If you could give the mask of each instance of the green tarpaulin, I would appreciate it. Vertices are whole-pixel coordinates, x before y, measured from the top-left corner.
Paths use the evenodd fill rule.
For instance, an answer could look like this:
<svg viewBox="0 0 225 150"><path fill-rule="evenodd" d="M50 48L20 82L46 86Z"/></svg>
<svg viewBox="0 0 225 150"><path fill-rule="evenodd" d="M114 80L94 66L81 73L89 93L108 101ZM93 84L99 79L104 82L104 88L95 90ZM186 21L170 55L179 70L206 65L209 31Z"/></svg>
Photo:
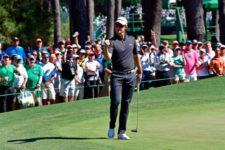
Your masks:
<svg viewBox="0 0 225 150"><path fill-rule="evenodd" d="M205 8L210 9L218 9L218 0L203 0L203 4L205 5Z"/></svg>

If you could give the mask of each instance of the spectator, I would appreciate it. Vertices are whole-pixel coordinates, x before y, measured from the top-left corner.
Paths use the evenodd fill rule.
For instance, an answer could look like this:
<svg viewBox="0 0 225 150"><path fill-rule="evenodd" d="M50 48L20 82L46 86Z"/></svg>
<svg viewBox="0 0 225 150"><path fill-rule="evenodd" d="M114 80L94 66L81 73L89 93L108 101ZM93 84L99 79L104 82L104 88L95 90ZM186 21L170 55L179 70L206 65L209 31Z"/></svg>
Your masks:
<svg viewBox="0 0 225 150"><path fill-rule="evenodd" d="M156 49L154 45L152 45L150 50L149 59L150 63L149 61L150 69L150 80L155 80L156 78L156 69L154 65L155 61L155 56L156 58L157 53ZM149 83L151 84L148 86L152 87L155 87L155 82L154 81Z"/></svg>
<svg viewBox="0 0 225 150"><path fill-rule="evenodd" d="M172 58L173 55L173 51L169 48L169 44L167 40L165 40L164 39L163 44L165 48L167 54L168 53L171 58Z"/></svg>
<svg viewBox="0 0 225 150"><path fill-rule="evenodd" d="M105 60L105 58L103 58L103 63L104 73L105 71L104 76L104 86L101 93L103 93L100 95L105 96L109 96L110 90L110 85L109 87L110 83L110 79L112 72L112 60L108 61Z"/></svg>
<svg viewBox="0 0 225 150"><path fill-rule="evenodd" d="M211 46L211 42L207 42L205 43L206 55L210 61L215 55L215 52L213 51Z"/></svg>
<svg viewBox="0 0 225 150"><path fill-rule="evenodd" d="M65 42L64 41L60 41L58 44L58 48L61 49L59 51L63 54L65 51Z"/></svg>
<svg viewBox="0 0 225 150"><path fill-rule="evenodd" d="M7 55L12 56L13 54L20 55L21 59L21 64L23 64L26 57L25 51L24 51L23 47L19 46L19 38L18 37L14 37L13 40L13 46L12 46L8 48L7 49L5 52Z"/></svg>
<svg viewBox="0 0 225 150"><path fill-rule="evenodd" d="M86 51L83 49L81 49L79 53L79 65L83 67L83 68L85 72L85 65L87 60L85 58Z"/></svg>
<svg viewBox="0 0 225 150"><path fill-rule="evenodd" d="M182 48L178 47L176 48L175 48L174 52L174 56L172 57L173 59L172 58L173 64L173 72L175 79L174 78L175 83L184 82L185 80L185 76L184 67L186 64L186 62L184 58L180 53L181 53L181 49Z"/></svg>
<svg viewBox="0 0 225 150"><path fill-rule="evenodd" d="M225 66L225 62L224 58L222 58L220 54L220 50L221 49L217 48L215 50L215 57L211 60L210 64L210 68L213 72L215 76L222 76L224 73Z"/></svg>
<svg viewBox="0 0 225 150"><path fill-rule="evenodd" d="M2 64L3 58L5 54L5 53L2 49L2 43L0 43L0 67Z"/></svg>
<svg viewBox="0 0 225 150"><path fill-rule="evenodd" d="M209 73L208 68L209 67L208 64L208 57L205 57L205 53L206 53L205 49L200 49L199 56L200 54L199 60L198 58L199 66L197 68L197 74L199 79L203 79L209 77Z"/></svg>
<svg viewBox="0 0 225 150"><path fill-rule="evenodd" d="M221 58L222 56L225 60L225 45L221 45L220 50L221 48Z"/></svg>
<svg viewBox="0 0 225 150"><path fill-rule="evenodd" d="M150 56L148 49L147 50L148 46L146 45L142 45L141 49L140 58L141 63L143 72L142 77L142 81L145 81L145 83L141 83L140 88L142 89L140 90L147 89L149 88L149 82L148 82L150 79L150 62L149 58L150 60L149 54Z"/></svg>
<svg viewBox="0 0 225 150"><path fill-rule="evenodd" d="M104 55L102 53L101 45L97 44L94 46L95 60L98 61L101 66L100 70L99 71L99 75L102 82L104 79L104 75L103 64L102 60L103 62Z"/></svg>
<svg viewBox="0 0 225 150"><path fill-rule="evenodd" d="M87 77L87 84L90 86L94 85L98 85L99 83L99 70L101 67L101 66L98 62L94 60L95 58L95 54L93 52L89 52L88 55L88 62L87 60L86 65L85 69L86 67ZM91 87L90 89L89 87L90 93L92 98L100 96L99 95L99 87Z"/></svg>
<svg viewBox="0 0 225 150"><path fill-rule="evenodd" d="M21 63L21 57L19 55L15 55L12 59L12 63L16 68L17 66L17 68L20 73L21 74L15 73L14 74L14 82L13 84L14 88L15 88L13 93L19 93L23 91L26 87L26 85L28 78L27 72L23 65ZM13 108L14 110L19 109L19 105L18 101L17 96L14 96L14 106Z"/></svg>
<svg viewBox="0 0 225 150"><path fill-rule="evenodd" d="M178 41L173 41L172 44L172 50L175 50L179 45Z"/></svg>
<svg viewBox="0 0 225 150"><path fill-rule="evenodd" d="M73 53L76 54L77 54L77 52L79 49L77 45L76 44L72 44Z"/></svg>
<svg viewBox="0 0 225 150"><path fill-rule="evenodd" d="M197 73L196 68L198 65L198 60L197 53L193 50L192 49L192 43L189 39L187 42L186 40L186 51L185 49L183 53L186 63L186 64L184 68L186 76L186 81L188 82L192 81L196 81L197 79Z"/></svg>
<svg viewBox="0 0 225 150"><path fill-rule="evenodd" d="M55 104L55 94L56 96L54 86L54 80L56 76L56 69L55 65L50 62L49 63L49 58L48 54L44 54L43 57L42 63L43 62L41 65L43 72L43 76L42 93L42 101L43 105L48 105L48 100L50 100L50 104Z"/></svg>
<svg viewBox="0 0 225 150"><path fill-rule="evenodd" d="M184 42L180 42L179 45L181 49L181 53L182 52L186 49L185 43Z"/></svg>
<svg viewBox="0 0 225 150"><path fill-rule="evenodd" d="M47 49L42 46L42 39L38 38L36 40L36 46L30 51L30 55L33 51L34 50L35 50L40 54L43 52L41 51L45 51L48 55L49 57L50 54Z"/></svg>
<svg viewBox="0 0 225 150"><path fill-rule="evenodd" d="M42 62L41 63L42 56L41 58L40 52L39 54L37 50L33 50L31 53L31 55L33 55L36 61L35 63L37 64L41 64Z"/></svg>
<svg viewBox="0 0 225 150"><path fill-rule="evenodd" d="M79 74L78 73L77 69L77 65L73 60L73 51L71 47L71 46L68 45L64 54L63 61L62 59L62 64L61 85L60 94L63 98L63 102L69 102L73 100L75 91L75 75Z"/></svg>
<svg viewBox="0 0 225 150"><path fill-rule="evenodd" d="M40 89L42 81L43 76L43 72L40 65L35 64L36 61L33 55L29 55L28 63L29 64L25 66L25 67L27 71L28 76L28 80L26 86L27 89L32 91L32 92L36 105L41 106L42 106L41 95L41 89Z"/></svg>
<svg viewBox="0 0 225 150"><path fill-rule="evenodd" d="M159 53L157 54L155 58L155 62L154 64L156 68L156 78L159 79L165 79L167 80L158 81L157 86L169 85L170 84L170 80L167 78L170 78L170 73L169 75L170 67L171 65L172 67L172 63L171 58L169 54L170 53L167 53L166 47L164 45L160 45L159 49Z"/></svg>
<svg viewBox="0 0 225 150"><path fill-rule="evenodd" d="M0 65L0 95L6 94L10 94L14 93L14 89L13 85L14 79L14 73L16 73L20 74L20 73L16 67L10 64L10 60L8 55L6 53L3 58L3 63L1 67ZM13 95L9 95L11 96L1 96L0 99L0 113L3 112L12 111L13 109Z"/></svg>
<svg viewBox="0 0 225 150"><path fill-rule="evenodd" d="M75 63L77 63L77 67L78 73L75 77L76 84L75 97L74 99L76 100L80 100L84 98L84 84L85 86L84 82L85 84L84 72L83 67L79 65L79 56L77 55L75 55L74 58ZM78 87L79 86L81 87Z"/></svg>
<svg viewBox="0 0 225 150"><path fill-rule="evenodd" d="M91 50L92 46L86 45L84 49L85 49L86 54L90 54L89 53ZM88 58L87 59L88 61Z"/></svg>

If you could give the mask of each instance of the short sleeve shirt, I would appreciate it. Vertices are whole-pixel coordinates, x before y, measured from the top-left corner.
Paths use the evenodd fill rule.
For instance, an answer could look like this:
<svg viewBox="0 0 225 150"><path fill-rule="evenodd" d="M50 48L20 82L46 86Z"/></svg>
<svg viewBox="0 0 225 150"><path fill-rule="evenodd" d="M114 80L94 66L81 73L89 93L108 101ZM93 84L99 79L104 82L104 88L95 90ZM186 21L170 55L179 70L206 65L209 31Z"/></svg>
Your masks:
<svg viewBox="0 0 225 150"><path fill-rule="evenodd" d="M20 55L21 58L24 58L22 59L21 60L21 64L25 63L23 61L23 59L27 58L26 57L26 55L24 50L23 47L19 46L16 48L13 46L12 46L8 48L5 52L7 55L12 56L13 54Z"/></svg>
<svg viewBox="0 0 225 150"><path fill-rule="evenodd" d="M75 73L77 69L77 63L76 63L72 61L67 60L66 63L62 63L62 72L61 76L63 79L72 80L73 80L76 74Z"/></svg>
<svg viewBox="0 0 225 150"><path fill-rule="evenodd" d="M31 68L29 65L26 65L25 67L27 71L28 76L28 80L26 86L28 89L34 89L38 83L40 77L43 76L43 72L41 66L36 64Z"/></svg>
<svg viewBox="0 0 225 150"><path fill-rule="evenodd" d="M120 38L117 34L112 38L110 40L109 53L113 54L112 55L112 65L113 70L120 71L129 71L133 69L134 69L134 62L133 55L137 55L137 49L135 39L133 36L125 35L125 39Z"/></svg>
<svg viewBox="0 0 225 150"><path fill-rule="evenodd" d="M189 50L191 51L184 50L184 57L186 61L186 66L184 68L186 74L195 74L197 73L195 65L198 60L197 55L197 53L193 50Z"/></svg>
<svg viewBox="0 0 225 150"><path fill-rule="evenodd" d="M10 65L7 67L4 65L3 64L0 68L0 78L8 77L6 78L8 78L8 82L4 83L3 80L1 83L0 81L0 85L7 86L12 86L14 81L14 73L16 68L14 67L16 66Z"/></svg>

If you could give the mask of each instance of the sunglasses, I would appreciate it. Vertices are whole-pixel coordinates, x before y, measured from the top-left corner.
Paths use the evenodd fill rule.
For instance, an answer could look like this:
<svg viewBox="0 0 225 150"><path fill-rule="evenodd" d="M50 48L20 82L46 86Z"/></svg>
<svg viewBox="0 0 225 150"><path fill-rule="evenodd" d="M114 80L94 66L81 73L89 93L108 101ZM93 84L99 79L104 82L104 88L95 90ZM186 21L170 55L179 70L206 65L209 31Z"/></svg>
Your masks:
<svg viewBox="0 0 225 150"><path fill-rule="evenodd" d="M116 26L120 28L125 27L121 24L118 24L117 22Z"/></svg>

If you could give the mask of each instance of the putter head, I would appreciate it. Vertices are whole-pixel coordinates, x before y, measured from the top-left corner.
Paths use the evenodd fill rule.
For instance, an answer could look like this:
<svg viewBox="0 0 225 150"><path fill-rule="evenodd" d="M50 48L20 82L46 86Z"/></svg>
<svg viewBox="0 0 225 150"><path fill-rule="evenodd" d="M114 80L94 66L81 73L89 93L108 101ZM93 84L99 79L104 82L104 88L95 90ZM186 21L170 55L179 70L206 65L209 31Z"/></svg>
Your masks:
<svg viewBox="0 0 225 150"><path fill-rule="evenodd" d="M136 132L137 134L137 129L132 129L131 132Z"/></svg>

